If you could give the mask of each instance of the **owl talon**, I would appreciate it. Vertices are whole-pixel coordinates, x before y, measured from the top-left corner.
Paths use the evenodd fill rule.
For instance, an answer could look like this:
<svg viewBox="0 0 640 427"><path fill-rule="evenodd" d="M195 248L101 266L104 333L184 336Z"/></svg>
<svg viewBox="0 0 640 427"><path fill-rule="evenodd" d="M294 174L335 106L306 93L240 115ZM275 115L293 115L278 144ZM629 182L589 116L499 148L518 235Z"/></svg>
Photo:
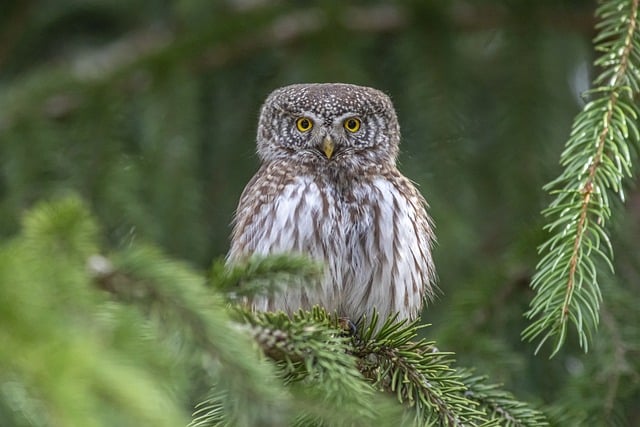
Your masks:
<svg viewBox="0 0 640 427"><path fill-rule="evenodd" d="M348 333L349 335L354 336L355 336L357 332L357 328L356 324L352 322L349 318L343 317L338 318L338 323L341 329Z"/></svg>

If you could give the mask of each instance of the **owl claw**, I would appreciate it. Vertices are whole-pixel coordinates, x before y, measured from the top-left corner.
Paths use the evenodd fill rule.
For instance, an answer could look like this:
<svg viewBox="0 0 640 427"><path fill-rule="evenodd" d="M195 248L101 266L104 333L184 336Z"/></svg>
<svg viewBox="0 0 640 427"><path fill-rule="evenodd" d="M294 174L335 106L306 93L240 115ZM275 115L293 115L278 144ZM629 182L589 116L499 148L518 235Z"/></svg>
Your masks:
<svg viewBox="0 0 640 427"><path fill-rule="evenodd" d="M356 324L352 322L349 318L343 317L338 318L338 323L341 329L349 333L349 335L355 336L357 332L357 328Z"/></svg>

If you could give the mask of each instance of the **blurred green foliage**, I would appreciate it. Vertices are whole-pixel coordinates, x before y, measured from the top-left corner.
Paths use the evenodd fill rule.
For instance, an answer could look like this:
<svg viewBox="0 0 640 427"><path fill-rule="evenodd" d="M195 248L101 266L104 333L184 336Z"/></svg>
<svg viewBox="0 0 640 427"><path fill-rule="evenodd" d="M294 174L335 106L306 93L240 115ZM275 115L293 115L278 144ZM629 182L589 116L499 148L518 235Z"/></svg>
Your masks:
<svg viewBox="0 0 640 427"><path fill-rule="evenodd" d="M24 212L38 201L76 193L86 200L103 228L107 246L120 251L135 242L151 242L202 270L227 251L230 219L243 187L257 167L254 137L260 103L273 88L296 82L339 81L373 86L388 93L396 105L403 133L399 168L418 184L431 206L439 240L435 253L441 296L424 312L424 321L434 324L427 331L441 349L456 352L459 362L504 384L519 397L551 407L558 425L575 425L561 417L597 425L640 423L639 327L640 285L640 194L632 188L626 211L620 209L613 225L617 276L608 280L621 282L605 299L603 321L593 350L584 356L573 341L553 361L531 355L535 346L521 343L520 334L526 323L522 316L532 296L528 283L537 261L536 248L544 239L540 210L550 201L540 187L559 174L558 158L592 76L593 2L584 0L544 1L400 1L312 2L249 0L206 1L4 0L0 8L0 238L15 236Z"/></svg>

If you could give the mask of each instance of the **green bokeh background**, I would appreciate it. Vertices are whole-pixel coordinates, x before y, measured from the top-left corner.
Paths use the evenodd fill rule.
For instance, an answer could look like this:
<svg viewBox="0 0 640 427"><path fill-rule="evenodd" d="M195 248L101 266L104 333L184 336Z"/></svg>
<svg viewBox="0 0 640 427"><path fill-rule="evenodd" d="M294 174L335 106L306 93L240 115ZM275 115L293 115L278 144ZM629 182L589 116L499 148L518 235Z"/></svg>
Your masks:
<svg viewBox="0 0 640 427"><path fill-rule="evenodd" d="M435 253L441 292L422 317L433 326L424 332L442 349L456 351L459 362L502 382L521 398L547 404L579 395L590 379L605 387L608 378L590 378L598 352L585 358L572 344L552 361L531 355L535 346L522 343L519 335L526 323L522 316L532 296L528 283L537 261L536 246L545 239L540 211L550 199L540 188L560 173L558 161L575 115L585 103L581 95L597 71L592 69L595 3L588 1L393 1L324 2L244 0L211 1L4 0L0 8L0 237L9 238L17 232L23 212L37 201L75 192L83 196L101 223L106 247L121 248L139 241L150 242L203 270L226 253L233 212L242 189L257 168L255 133L260 104L275 87L298 82L346 82L377 87L392 96L403 131L399 169L417 183L430 204L439 237ZM619 281L638 294L640 195L631 182L626 209L615 210L613 230ZM638 419L636 371L635 389L621 398L619 411L627 420Z"/></svg>

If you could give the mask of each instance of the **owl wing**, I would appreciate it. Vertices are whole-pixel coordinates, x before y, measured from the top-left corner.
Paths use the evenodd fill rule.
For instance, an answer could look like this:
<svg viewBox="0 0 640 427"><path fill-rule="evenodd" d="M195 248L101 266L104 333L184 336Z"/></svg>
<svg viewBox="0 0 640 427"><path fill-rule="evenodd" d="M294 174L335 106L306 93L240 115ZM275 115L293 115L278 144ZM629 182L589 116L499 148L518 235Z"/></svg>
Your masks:
<svg viewBox="0 0 640 427"><path fill-rule="evenodd" d="M263 166L248 184L241 197L234 221L231 247L227 258L227 262L235 262L254 255L303 254L324 263L326 259L327 242L327 233L333 232L331 213L335 211L328 206L334 205L322 191L311 175L292 175L288 164ZM336 290L331 287L331 281L322 279L319 283L294 283L291 289L273 296L259 296L248 302L253 308L262 311L282 310L291 313L302 307L308 308L317 303L331 310L335 306Z"/></svg>
<svg viewBox="0 0 640 427"><path fill-rule="evenodd" d="M255 254L263 255L276 254L299 253L322 258L319 245L322 220L321 216L326 209L327 200L312 177L307 175L292 175L290 165L278 163L262 166L243 191L235 216L228 260L239 260Z"/></svg>
<svg viewBox="0 0 640 427"><path fill-rule="evenodd" d="M360 203L363 207L361 216L357 222L361 225L357 230L349 257L353 285L348 292L349 307L377 307L379 314L384 317L399 312L399 318L415 318L422 307L425 296L433 296L434 269L431 252L433 234L431 221L426 211L427 203L412 182L395 170L370 180L363 189Z"/></svg>

